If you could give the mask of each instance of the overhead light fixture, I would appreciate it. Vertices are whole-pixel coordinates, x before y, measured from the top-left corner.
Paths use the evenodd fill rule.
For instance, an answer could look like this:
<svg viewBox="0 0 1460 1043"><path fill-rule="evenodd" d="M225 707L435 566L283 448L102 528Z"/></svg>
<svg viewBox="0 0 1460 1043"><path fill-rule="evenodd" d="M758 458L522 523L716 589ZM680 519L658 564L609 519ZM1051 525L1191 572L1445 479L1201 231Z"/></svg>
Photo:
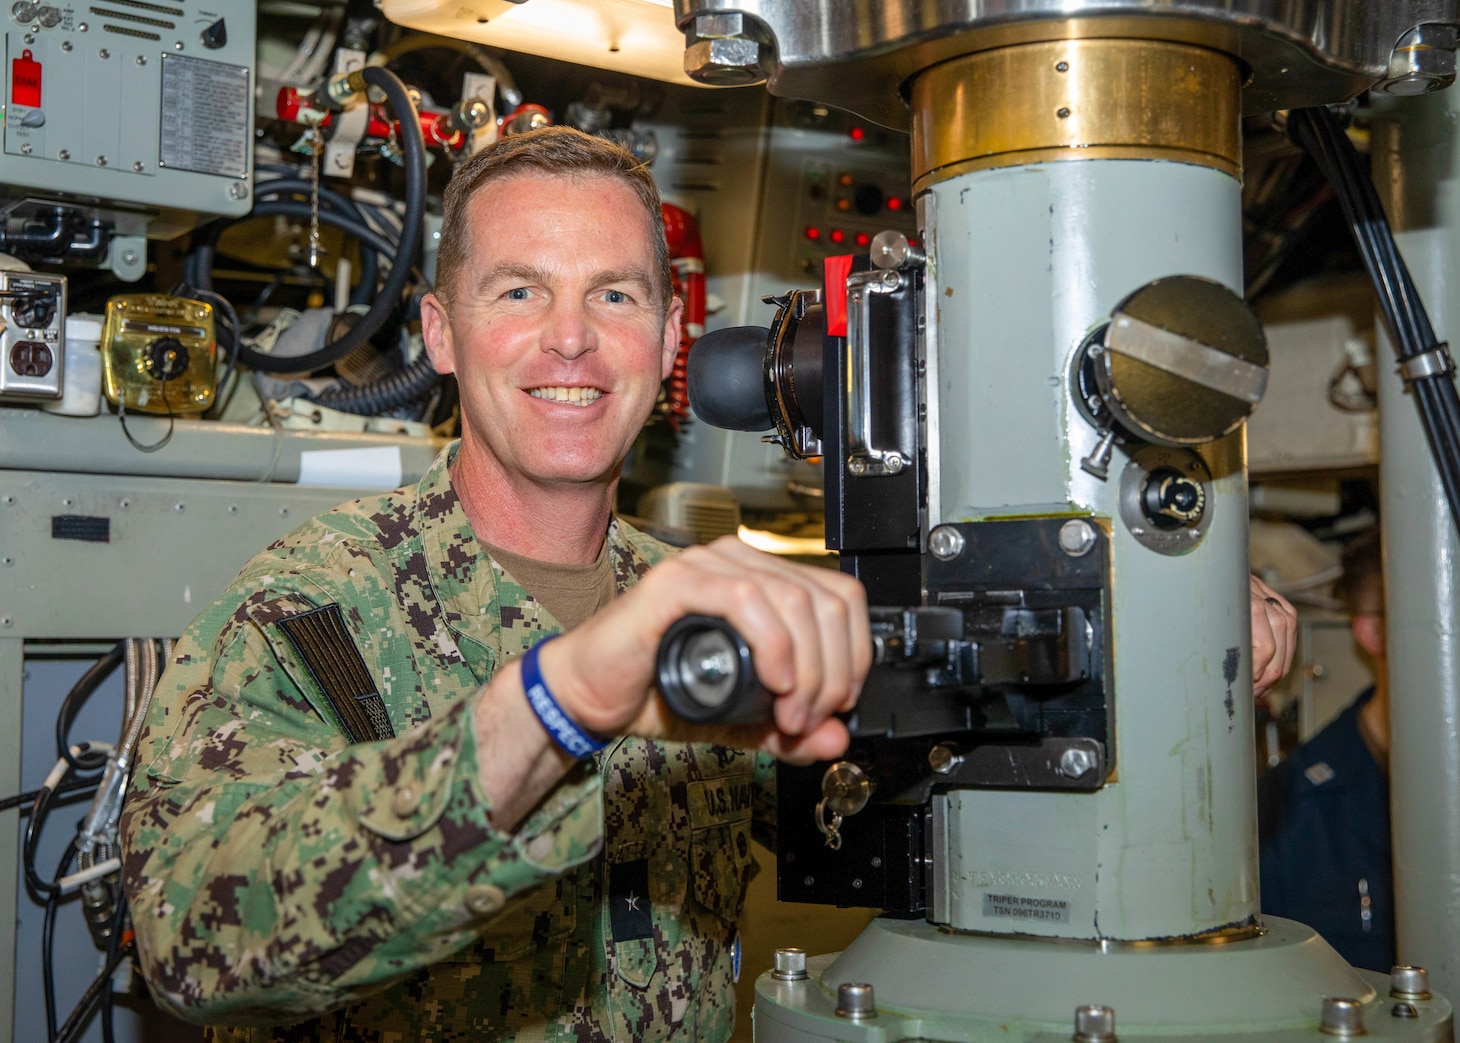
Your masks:
<svg viewBox="0 0 1460 1043"><path fill-rule="evenodd" d="M380 0L379 9L390 21L409 28L486 45L689 86L699 86L683 72L684 35L676 26L672 0L394 0Z"/></svg>

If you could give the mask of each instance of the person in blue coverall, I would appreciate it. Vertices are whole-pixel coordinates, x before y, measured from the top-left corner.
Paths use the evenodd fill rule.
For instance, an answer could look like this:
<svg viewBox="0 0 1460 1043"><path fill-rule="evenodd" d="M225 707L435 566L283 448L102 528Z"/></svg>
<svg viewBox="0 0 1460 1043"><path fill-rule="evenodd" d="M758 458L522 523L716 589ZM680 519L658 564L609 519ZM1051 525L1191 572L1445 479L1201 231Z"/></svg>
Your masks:
<svg viewBox="0 0 1460 1043"><path fill-rule="evenodd" d="M1396 962L1388 771L1390 741L1389 704L1385 658L1384 603L1379 532L1375 529L1349 543L1343 554L1344 573L1336 592L1350 612L1353 640L1373 669L1374 684L1359 695L1338 717L1258 781L1261 911L1309 924L1353 966L1387 973Z"/></svg>

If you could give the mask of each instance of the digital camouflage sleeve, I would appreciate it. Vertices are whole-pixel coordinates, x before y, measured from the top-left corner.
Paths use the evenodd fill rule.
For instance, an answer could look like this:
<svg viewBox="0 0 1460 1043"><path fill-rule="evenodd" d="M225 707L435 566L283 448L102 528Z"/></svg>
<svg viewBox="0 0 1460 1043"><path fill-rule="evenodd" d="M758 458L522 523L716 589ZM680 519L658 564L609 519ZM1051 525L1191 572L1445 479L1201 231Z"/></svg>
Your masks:
<svg viewBox="0 0 1460 1043"><path fill-rule="evenodd" d="M720 747L620 740L570 774L512 835L490 826L469 716L477 692L499 665L558 629L558 624L479 547L448 480L448 449L415 487L345 505L308 523L248 564L223 597L189 625L150 709L123 821L124 874L144 972L158 1002L186 1019L210 1023L216 1040L267 1041L725 1039L734 1027L732 980L740 906L751 874L750 832L772 844L773 771L767 758ZM293 614L336 603L384 705L396 738L352 743L279 623ZM650 538L614 521L608 538L620 592L670 551Z"/></svg>

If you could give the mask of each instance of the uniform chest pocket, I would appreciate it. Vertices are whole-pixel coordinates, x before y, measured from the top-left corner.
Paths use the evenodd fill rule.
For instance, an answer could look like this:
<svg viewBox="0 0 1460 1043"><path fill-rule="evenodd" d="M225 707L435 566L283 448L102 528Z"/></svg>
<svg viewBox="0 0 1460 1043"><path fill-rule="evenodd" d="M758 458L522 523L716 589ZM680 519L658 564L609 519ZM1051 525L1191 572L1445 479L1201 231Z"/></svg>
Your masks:
<svg viewBox="0 0 1460 1043"><path fill-rule="evenodd" d="M727 920L735 921L742 907L746 888L756 868L751 851L751 810L754 791L753 775L724 776L696 781L688 787L688 805L691 833L689 857L692 895L698 904Z"/></svg>
<svg viewBox="0 0 1460 1043"><path fill-rule="evenodd" d="M488 922L478 940L442 962L464 964L476 964L517 960L534 952L558 945L576 929L578 884L574 874L542 884L517 897L499 914Z"/></svg>
<svg viewBox="0 0 1460 1043"><path fill-rule="evenodd" d="M749 816L740 821L706 826L693 831L690 851L692 894L697 903L728 921L736 921L743 906L746 889L756 869L751 853Z"/></svg>

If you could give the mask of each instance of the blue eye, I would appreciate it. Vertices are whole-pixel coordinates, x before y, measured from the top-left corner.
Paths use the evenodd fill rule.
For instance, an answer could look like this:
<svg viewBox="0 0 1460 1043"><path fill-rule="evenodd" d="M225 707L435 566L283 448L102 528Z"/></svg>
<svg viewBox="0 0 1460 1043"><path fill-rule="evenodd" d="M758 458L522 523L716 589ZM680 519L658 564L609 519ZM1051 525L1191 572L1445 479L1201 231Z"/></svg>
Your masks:
<svg viewBox="0 0 1460 1043"><path fill-rule="evenodd" d="M614 304L627 303L629 299L628 295L621 291L617 290L608 290L605 294L605 300L609 303Z"/></svg>
<svg viewBox="0 0 1460 1043"><path fill-rule="evenodd" d="M526 288L519 287L508 291L505 296L509 299L514 300L528 300L530 293Z"/></svg>

